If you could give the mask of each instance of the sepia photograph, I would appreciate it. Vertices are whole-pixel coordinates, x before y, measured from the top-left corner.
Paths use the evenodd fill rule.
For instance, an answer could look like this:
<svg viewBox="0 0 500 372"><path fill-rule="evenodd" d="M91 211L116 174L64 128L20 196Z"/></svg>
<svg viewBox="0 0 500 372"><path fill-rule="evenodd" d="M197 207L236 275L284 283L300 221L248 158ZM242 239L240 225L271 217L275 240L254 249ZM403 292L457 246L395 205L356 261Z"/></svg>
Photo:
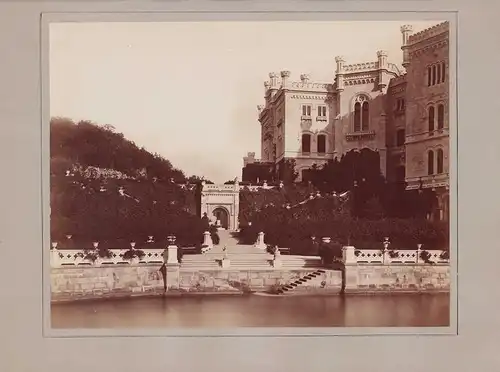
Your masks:
<svg viewBox="0 0 500 372"><path fill-rule="evenodd" d="M457 192L449 173L456 161L450 141L451 113L456 107L449 95L456 82L450 55L451 24L445 20L402 20L382 21L51 22L48 27L48 68L50 124L50 164L50 210L45 211L50 232L45 250L50 273L45 285L50 286L50 328L67 330L102 329L336 327L451 327L455 260L451 224L456 209L449 197Z"/></svg>

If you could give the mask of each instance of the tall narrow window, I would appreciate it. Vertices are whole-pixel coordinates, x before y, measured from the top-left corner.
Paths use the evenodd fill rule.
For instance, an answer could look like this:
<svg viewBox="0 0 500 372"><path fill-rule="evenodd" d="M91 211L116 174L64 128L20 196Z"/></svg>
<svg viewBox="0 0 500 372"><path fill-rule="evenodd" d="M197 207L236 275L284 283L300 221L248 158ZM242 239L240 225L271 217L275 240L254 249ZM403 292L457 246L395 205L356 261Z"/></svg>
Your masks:
<svg viewBox="0 0 500 372"><path fill-rule="evenodd" d="M369 124L369 104L366 100L362 105L362 128L360 128L364 131L368 130Z"/></svg>
<svg viewBox="0 0 500 372"><path fill-rule="evenodd" d="M360 102L356 102L354 108L354 130L355 132L359 132L361 129L361 104Z"/></svg>
<svg viewBox="0 0 500 372"><path fill-rule="evenodd" d="M302 152L305 153L310 153L311 151L311 135L306 133L304 134L302 134Z"/></svg>
<svg viewBox="0 0 500 372"><path fill-rule="evenodd" d="M303 105L302 108L302 115L305 116L311 116L311 106L309 105Z"/></svg>
<svg viewBox="0 0 500 372"><path fill-rule="evenodd" d="M434 153L432 150L428 152L428 175L433 175L434 173Z"/></svg>
<svg viewBox="0 0 500 372"><path fill-rule="evenodd" d="M437 173L440 174L444 172L444 154L442 149L438 149L437 152Z"/></svg>
<svg viewBox="0 0 500 372"><path fill-rule="evenodd" d="M438 106L437 119L437 127L438 129L442 129L444 126L444 106L443 104L439 104Z"/></svg>
<svg viewBox="0 0 500 372"><path fill-rule="evenodd" d="M396 134L396 146L398 146L399 147L404 145L405 141L405 130L403 129L399 129Z"/></svg>
<svg viewBox="0 0 500 372"><path fill-rule="evenodd" d="M320 154L325 154L326 152L326 135L321 134L317 136L317 152Z"/></svg>
<svg viewBox="0 0 500 372"><path fill-rule="evenodd" d="M396 182L404 182L405 180L405 166L400 166L396 168L395 174Z"/></svg>
<svg viewBox="0 0 500 372"><path fill-rule="evenodd" d="M427 85L430 86L431 86L432 81L431 78L431 67L429 67L431 66L427 67Z"/></svg>
<svg viewBox="0 0 500 372"><path fill-rule="evenodd" d="M442 82L445 82L446 78L445 80L446 67L445 62L442 62L441 65L441 76Z"/></svg>
<svg viewBox="0 0 500 372"><path fill-rule="evenodd" d="M429 132L433 132L434 130L435 115L435 111L434 106L430 106L428 109L428 128Z"/></svg>
<svg viewBox="0 0 500 372"><path fill-rule="evenodd" d="M318 106L318 117L326 117L326 106Z"/></svg>
<svg viewBox="0 0 500 372"><path fill-rule="evenodd" d="M442 79L441 81L441 66L439 65L436 66L437 72L437 76L436 80L438 84L441 83Z"/></svg>
<svg viewBox="0 0 500 372"><path fill-rule="evenodd" d="M433 65L432 68L432 85L435 85L436 83L436 69L437 69L436 65Z"/></svg>

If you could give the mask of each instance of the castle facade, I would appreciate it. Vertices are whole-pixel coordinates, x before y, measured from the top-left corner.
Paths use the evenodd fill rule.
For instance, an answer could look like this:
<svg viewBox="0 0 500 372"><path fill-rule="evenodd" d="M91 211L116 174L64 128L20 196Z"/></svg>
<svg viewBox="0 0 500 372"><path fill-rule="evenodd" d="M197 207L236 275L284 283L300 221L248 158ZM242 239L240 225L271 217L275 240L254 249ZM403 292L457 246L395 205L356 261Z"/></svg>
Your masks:
<svg viewBox="0 0 500 372"><path fill-rule="evenodd" d="M448 219L449 204L449 23L445 22L414 34L410 25L401 26L403 59L400 67L389 61L387 51L378 51L373 61L349 64L340 56L335 57L336 65L334 82L313 82L307 74L300 75L300 81L292 81L290 71L269 74L269 80L265 82L265 103L258 106L261 135L261 159L255 159L255 153L249 153L244 159L244 166L254 163L273 164L278 171L284 159L294 159L299 181L307 178L307 171L315 164L319 166L350 151L366 148L379 152L381 171L389 182L405 182L407 190L430 188L435 191L438 202L431 219Z"/></svg>

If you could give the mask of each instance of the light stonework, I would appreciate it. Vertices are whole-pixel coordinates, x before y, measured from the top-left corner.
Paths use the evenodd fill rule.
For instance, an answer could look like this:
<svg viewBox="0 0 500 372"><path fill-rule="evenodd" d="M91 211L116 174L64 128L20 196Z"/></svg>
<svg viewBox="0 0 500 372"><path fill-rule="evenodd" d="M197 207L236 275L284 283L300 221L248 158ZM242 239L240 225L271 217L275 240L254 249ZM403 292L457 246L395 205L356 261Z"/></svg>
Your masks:
<svg viewBox="0 0 500 372"><path fill-rule="evenodd" d="M386 51L380 50L375 53L372 61L347 64L343 56L335 57L335 80L328 82L314 82L312 77L306 73L300 74L300 81L293 81L294 73L289 71L269 73L269 80L264 83L264 104L258 106L258 119L261 130L261 159L256 159L254 152L244 159L244 164L261 161L277 164L283 159L294 159L299 176L297 181L301 181L307 170L315 164L319 166L352 150L370 149L379 152L382 172L389 182L406 182L409 190L421 187L434 189L438 197L437 218L447 219L449 199L449 56L449 23L445 22L415 34L411 25L401 25L402 56L389 56ZM434 171L429 175L428 156L429 150L434 152ZM432 104L435 108L433 130L429 130L429 108ZM442 125L438 127L438 105L442 105ZM437 151L443 154L442 169L438 169ZM361 108L366 101L367 105L366 111L355 109L356 105ZM361 115L361 126L355 124L357 116ZM319 145L321 135L326 139L323 147ZM400 60L398 64L391 62L391 58ZM310 143L306 149L303 143ZM362 119L367 112L367 120Z"/></svg>
<svg viewBox="0 0 500 372"><path fill-rule="evenodd" d="M217 216L222 217L221 222L223 228L233 231L238 229L239 196L240 187L237 182L233 185L228 185L204 184L201 193L201 213L207 213L207 215L215 224Z"/></svg>

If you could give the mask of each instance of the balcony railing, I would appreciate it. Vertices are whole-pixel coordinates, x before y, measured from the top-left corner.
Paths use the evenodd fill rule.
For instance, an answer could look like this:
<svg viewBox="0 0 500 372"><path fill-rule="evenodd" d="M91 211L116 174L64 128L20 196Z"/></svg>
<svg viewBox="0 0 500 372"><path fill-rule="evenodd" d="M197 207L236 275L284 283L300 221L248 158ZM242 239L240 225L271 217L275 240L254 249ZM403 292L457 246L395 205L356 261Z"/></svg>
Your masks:
<svg viewBox="0 0 500 372"><path fill-rule="evenodd" d="M419 177L410 177L406 179L407 185L406 190L413 190L421 188L432 188L445 187L449 187L449 173L439 173L441 174L427 175Z"/></svg>
<svg viewBox="0 0 500 372"><path fill-rule="evenodd" d="M373 131L363 131L347 133L345 136L347 141L366 140L370 140L374 138L375 138L376 133L372 130Z"/></svg>

